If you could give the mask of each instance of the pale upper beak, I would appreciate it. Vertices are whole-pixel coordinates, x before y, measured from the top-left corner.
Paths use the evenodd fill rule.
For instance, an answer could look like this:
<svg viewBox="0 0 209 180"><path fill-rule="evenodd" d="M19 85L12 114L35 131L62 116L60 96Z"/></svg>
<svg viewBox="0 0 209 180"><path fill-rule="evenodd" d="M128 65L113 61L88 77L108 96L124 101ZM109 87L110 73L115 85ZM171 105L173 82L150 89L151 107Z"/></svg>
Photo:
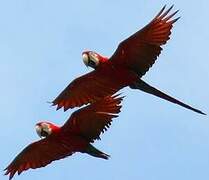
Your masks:
<svg viewBox="0 0 209 180"><path fill-rule="evenodd" d="M89 58L87 54L85 52L82 56L83 61L86 66L88 67L89 62Z"/></svg>
<svg viewBox="0 0 209 180"><path fill-rule="evenodd" d="M41 129L39 125L36 125L35 128L37 133L40 138L42 138L41 133Z"/></svg>

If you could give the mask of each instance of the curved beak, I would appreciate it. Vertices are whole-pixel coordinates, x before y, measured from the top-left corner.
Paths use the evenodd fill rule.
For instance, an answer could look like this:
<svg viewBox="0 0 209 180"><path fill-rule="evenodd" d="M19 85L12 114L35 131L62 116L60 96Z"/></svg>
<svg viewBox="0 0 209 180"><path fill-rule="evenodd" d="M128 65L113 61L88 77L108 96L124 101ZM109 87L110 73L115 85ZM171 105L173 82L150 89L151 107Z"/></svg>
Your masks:
<svg viewBox="0 0 209 180"><path fill-rule="evenodd" d="M39 125L36 125L35 128L38 135L42 140L41 131L42 131Z"/></svg>
<svg viewBox="0 0 209 180"><path fill-rule="evenodd" d="M86 67L88 67L89 59L88 55L85 53L83 55L82 53L82 58L84 63Z"/></svg>

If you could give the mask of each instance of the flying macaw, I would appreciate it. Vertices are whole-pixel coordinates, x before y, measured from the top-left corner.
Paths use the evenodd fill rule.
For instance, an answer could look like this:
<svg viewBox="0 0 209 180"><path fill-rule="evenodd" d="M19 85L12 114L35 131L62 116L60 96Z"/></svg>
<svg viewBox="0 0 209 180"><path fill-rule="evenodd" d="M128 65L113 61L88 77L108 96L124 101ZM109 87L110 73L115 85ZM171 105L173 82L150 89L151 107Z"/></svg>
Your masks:
<svg viewBox="0 0 209 180"><path fill-rule="evenodd" d="M201 111L190 106L166 94L144 82L141 78L155 62L162 50L162 46L170 39L171 30L174 24L179 18L174 19L172 18L178 11L171 14L170 12L173 7L172 5L167 11L164 6L161 10L151 22L143 28L125 40L121 42L113 55L109 58L102 56L95 52L91 51L86 51L81 54L85 65L93 68L94 70L72 81L58 96L53 102L52 100L53 105L57 105L57 109L64 108L64 112L70 108L78 107L95 101L108 95L114 94L121 89L128 86L132 89L138 89L171 102L174 103L201 114L206 114Z"/></svg>
<svg viewBox="0 0 209 180"><path fill-rule="evenodd" d="M58 126L46 121L37 123L35 127L37 133L42 139L33 143L29 145L19 154L16 157L9 165L5 170L6 171L5 175L9 175L9 179L12 179L16 172L19 174L31 168L34 169L44 167L49 164L53 161L61 159L71 155L76 152L86 153L92 156L99 158L108 159L109 155L106 154L95 148L91 143L100 138L100 134L107 130L107 128L111 125L112 119L117 117L121 107L121 102L124 97L110 96L104 98L78 110L74 112L71 116L62 127Z"/></svg>

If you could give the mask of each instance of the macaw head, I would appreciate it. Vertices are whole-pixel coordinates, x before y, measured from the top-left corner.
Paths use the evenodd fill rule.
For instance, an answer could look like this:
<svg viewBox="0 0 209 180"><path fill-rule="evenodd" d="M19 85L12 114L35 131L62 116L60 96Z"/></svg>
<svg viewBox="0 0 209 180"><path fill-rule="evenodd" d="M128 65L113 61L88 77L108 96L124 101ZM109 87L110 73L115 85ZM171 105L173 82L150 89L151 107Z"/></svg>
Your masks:
<svg viewBox="0 0 209 180"><path fill-rule="evenodd" d="M40 138L44 138L49 136L50 135L58 129L59 129L59 127L49 122L40 122L36 124L35 128L37 133Z"/></svg>
<svg viewBox="0 0 209 180"><path fill-rule="evenodd" d="M91 51L86 51L82 53L82 58L84 63L87 67L89 66L95 69L99 66L100 63L106 61L107 59L107 58L102 56L95 52Z"/></svg>

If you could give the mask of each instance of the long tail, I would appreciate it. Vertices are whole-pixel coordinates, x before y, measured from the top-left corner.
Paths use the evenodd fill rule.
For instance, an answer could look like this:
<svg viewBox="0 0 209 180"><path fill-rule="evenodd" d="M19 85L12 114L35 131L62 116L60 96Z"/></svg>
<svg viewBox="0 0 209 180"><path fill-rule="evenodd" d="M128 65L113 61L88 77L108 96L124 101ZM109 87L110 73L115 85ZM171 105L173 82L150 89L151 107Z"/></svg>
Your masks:
<svg viewBox="0 0 209 180"><path fill-rule="evenodd" d="M104 153L97 149L93 146L90 144L89 145L86 150L85 153L87 153L92 156L99 158L106 159L106 160L109 159L110 156Z"/></svg>
<svg viewBox="0 0 209 180"><path fill-rule="evenodd" d="M206 115L206 114L201 111L190 106L170 96L151 86L142 80L140 78L139 81L138 81L132 85L131 84L130 88L135 89L139 89L145 92L156 96L168 101L179 105L185 108L189 109L193 111L201 114Z"/></svg>

